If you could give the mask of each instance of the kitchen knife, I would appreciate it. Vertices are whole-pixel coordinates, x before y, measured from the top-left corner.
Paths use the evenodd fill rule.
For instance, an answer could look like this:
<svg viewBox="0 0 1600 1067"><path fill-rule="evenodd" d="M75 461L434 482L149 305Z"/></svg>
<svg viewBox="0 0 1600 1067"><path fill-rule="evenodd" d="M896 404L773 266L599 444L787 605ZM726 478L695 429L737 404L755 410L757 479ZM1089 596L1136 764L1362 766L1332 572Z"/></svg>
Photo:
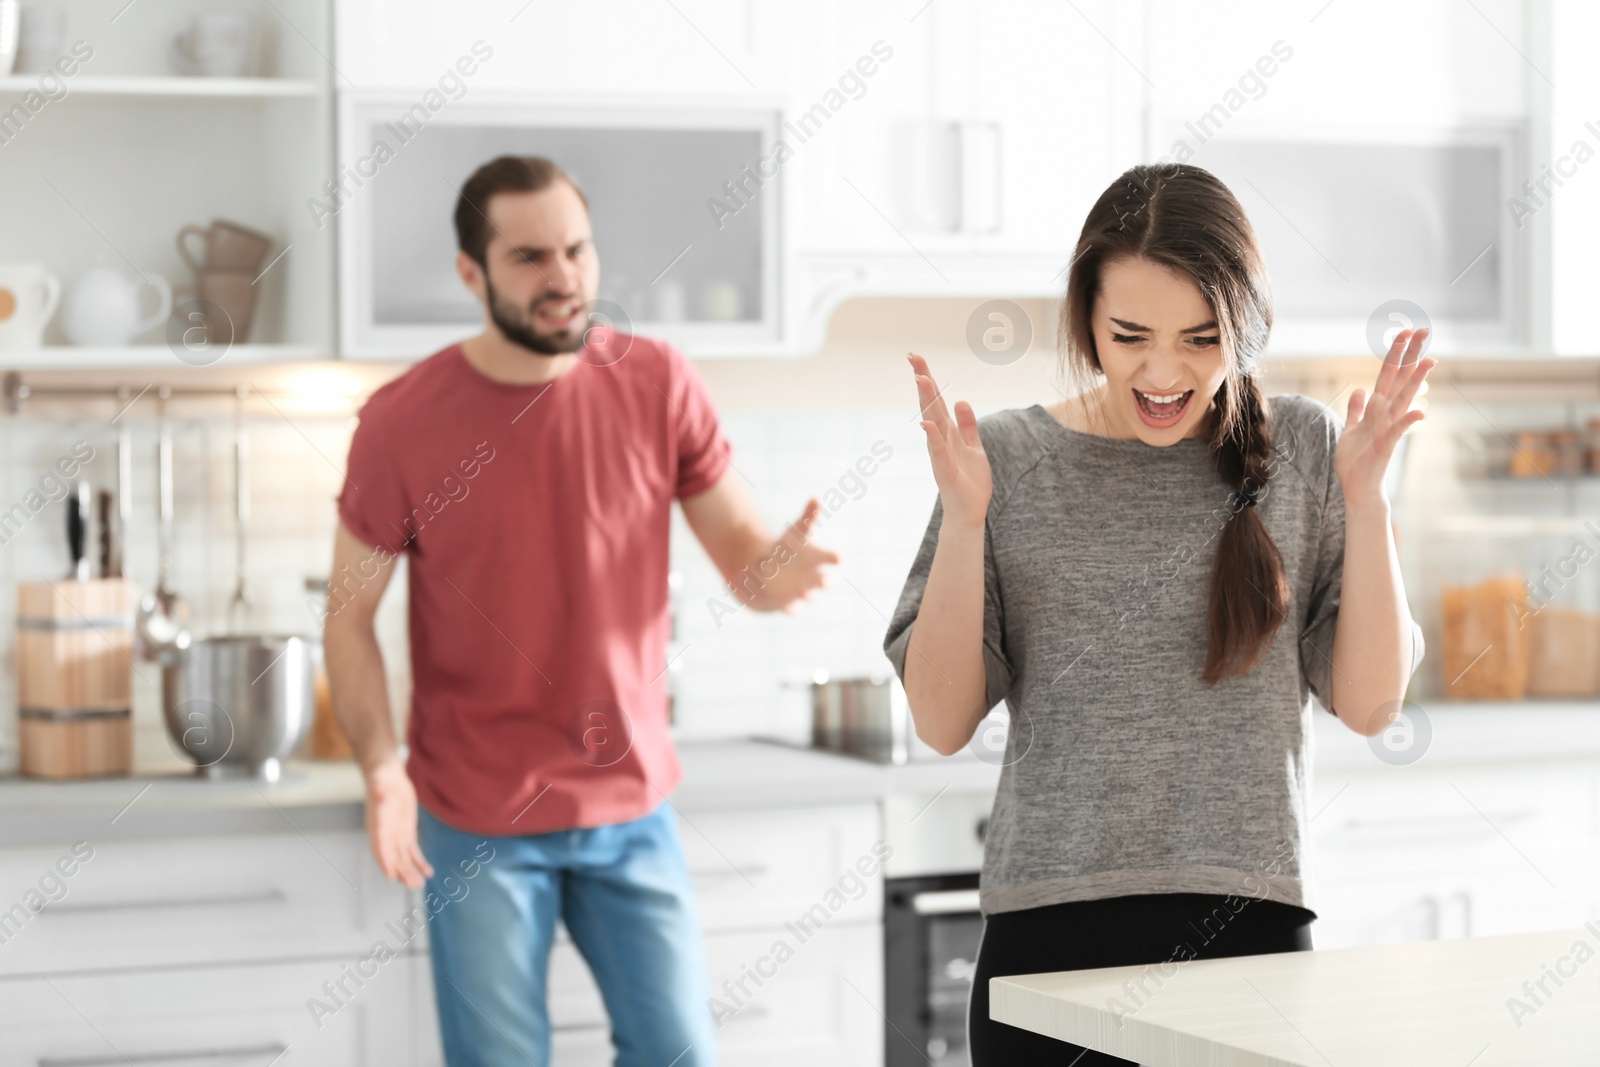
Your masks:
<svg viewBox="0 0 1600 1067"><path fill-rule="evenodd" d="M113 493L107 489L100 489L97 495L97 516L99 535L98 545L99 563L98 567L100 575L105 578L117 577L114 571L115 544L114 539L114 512Z"/></svg>
<svg viewBox="0 0 1600 1067"><path fill-rule="evenodd" d="M89 482L85 479L78 479L68 500L67 519L68 544L72 563L72 578L78 581L89 581L89 563L86 553L87 527L91 519Z"/></svg>
<svg viewBox="0 0 1600 1067"><path fill-rule="evenodd" d="M115 518L111 567L106 577L122 578L124 574L126 544L131 523L132 444L130 430L124 422L119 430L117 446L117 474L116 497L117 510Z"/></svg>

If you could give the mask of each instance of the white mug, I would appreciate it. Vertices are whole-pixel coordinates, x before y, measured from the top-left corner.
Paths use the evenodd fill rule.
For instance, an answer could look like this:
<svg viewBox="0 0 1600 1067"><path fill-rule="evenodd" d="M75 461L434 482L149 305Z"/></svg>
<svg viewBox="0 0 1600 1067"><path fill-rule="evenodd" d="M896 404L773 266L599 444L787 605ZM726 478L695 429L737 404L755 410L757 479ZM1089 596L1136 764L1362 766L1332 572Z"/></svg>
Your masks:
<svg viewBox="0 0 1600 1067"><path fill-rule="evenodd" d="M9 75L12 71L17 55L19 40L19 26L20 10L18 0L0 0L0 78Z"/></svg>
<svg viewBox="0 0 1600 1067"><path fill-rule="evenodd" d="M244 75L250 61L254 38L255 19L252 15L227 12L204 12L195 15L188 30L174 38L170 52L171 60L175 68L185 74L218 77L236 77Z"/></svg>
<svg viewBox="0 0 1600 1067"><path fill-rule="evenodd" d="M57 277L40 264L28 263L0 263L0 349L28 349L40 347L44 330L56 309L61 295L61 285Z"/></svg>
<svg viewBox="0 0 1600 1067"><path fill-rule="evenodd" d="M16 73L34 73L47 71L55 61L67 50L66 29L66 10L51 4L30 3L21 5L19 15L17 55L14 67Z"/></svg>

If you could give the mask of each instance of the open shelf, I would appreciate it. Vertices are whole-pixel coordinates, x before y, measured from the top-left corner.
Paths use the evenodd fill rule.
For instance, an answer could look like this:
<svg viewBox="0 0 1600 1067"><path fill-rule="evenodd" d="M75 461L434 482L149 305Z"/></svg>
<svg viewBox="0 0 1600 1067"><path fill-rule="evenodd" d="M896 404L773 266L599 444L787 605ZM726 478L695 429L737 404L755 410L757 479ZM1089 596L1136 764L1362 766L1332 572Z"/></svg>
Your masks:
<svg viewBox="0 0 1600 1067"><path fill-rule="evenodd" d="M250 99L299 97L312 98L323 93L323 86L315 80L265 77L239 77L235 78L140 75L112 76L79 75L65 81L70 94L139 97L191 97L213 99ZM39 91L39 74L15 74L0 78L0 94L10 95Z"/></svg>

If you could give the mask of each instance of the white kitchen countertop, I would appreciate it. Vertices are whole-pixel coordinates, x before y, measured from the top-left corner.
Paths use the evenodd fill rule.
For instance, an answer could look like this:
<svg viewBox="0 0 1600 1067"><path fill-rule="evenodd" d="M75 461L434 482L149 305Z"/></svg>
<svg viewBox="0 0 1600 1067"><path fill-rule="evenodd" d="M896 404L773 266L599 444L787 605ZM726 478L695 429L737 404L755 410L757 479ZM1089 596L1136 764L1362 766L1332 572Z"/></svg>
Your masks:
<svg viewBox="0 0 1600 1067"><path fill-rule="evenodd" d="M1423 756L1413 766L1550 760L1600 760L1600 701L1549 701L1461 703L1427 701L1407 704L1407 713L1421 720L1414 725L1415 737L1430 733ZM1372 752L1373 739L1356 734L1320 708L1315 714L1316 744L1315 771L1384 770L1389 766Z"/></svg>
<svg viewBox="0 0 1600 1067"><path fill-rule="evenodd" d="M58 782L12 777L0 779L0 846L69 840L358 829L363 825L363 784L353 762L288 761L282 781L269 785L246 780L211 781L188 773ZM874 802L890 794L933 796L942 790L993 791L1000 770L967 754L895 767L758 740L684 741L678 748L684 778L669 800L685 811L863 802Z"/></svg>
<svg viewBox="0 0 1600 1067"><path fill-rule="evenodd" d="M268 786L249 781L210 781L184 773L55 783L16 777L0 778L0 845L102 838L355 829L362 826L360 775L349 762L289 761L283 782ZM685 776L670 800L685 811L874 801L891 794L931 796L946 788L958 791L993 790L1000 770L966 753L894 767L757 740L685 741L677 745ZM1526 703L1424 706L1431 734L1426 754L1413 767L1533 760L1600 760L1600 704ZM1316 719L1316 772L1326 781L1338 775L1393 772L1394 768L1377 757L1365 739L1320 711Z"/></svg>
<svg viewBox="0 0 1600 1067"><path fill-rule="evenodd" d="M991 1018L1155 1067L1326 1067L1331 1064L1371 1067L1552 1067L1596 1064L1600 1021L1600 927L1507 936L1303 952L991 979ZM1566 972L1557 979L1544 978L1547 967ZM1143 994L1124 984L1142 981ZM1528 1010L1512 1009L1513 997Z"/></svg>

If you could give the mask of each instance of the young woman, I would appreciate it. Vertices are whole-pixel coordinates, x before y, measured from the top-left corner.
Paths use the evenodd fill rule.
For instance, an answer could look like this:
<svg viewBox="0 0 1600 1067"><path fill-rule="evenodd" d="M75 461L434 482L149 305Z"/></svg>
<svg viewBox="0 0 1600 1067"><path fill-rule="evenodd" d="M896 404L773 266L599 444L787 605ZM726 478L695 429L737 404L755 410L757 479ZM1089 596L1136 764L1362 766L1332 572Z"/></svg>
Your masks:
<svg viewBox="0 0 1600 1067"><path fill-rule="evenodd" d="M1070 271L1062 315L1066 365L1081 390L1069 400L976 418L964 401L950 414L922 358L911 355L939 499L886 637L886 650L904 681L919 736L946 755L962 749L988 711L1004 698L1012 723L985 849L979 900L986 919L968 1015L972 1064L1058 1063L1086 1067L1127 1063L989 1020L989 977L1118 965L1153 965L1112 1009L1132 1015L1186 959L1309 949L1313 904L1305 875L1313 695L1353 731L1372 736L1390 723L1423 650L1420 631L1407 610L1383 480L1399 436L1423 416L1409 407L1436 360L1419 358L1426 331L1398 335L1370 393L1352 391L1343 430L1329 409L1303 396L1264 397L1256 371L1272 322L1269 289L1256 239L1239 203L1216 177L1194 166L1137 166L1112 183L1089 213Z"/></svg>

